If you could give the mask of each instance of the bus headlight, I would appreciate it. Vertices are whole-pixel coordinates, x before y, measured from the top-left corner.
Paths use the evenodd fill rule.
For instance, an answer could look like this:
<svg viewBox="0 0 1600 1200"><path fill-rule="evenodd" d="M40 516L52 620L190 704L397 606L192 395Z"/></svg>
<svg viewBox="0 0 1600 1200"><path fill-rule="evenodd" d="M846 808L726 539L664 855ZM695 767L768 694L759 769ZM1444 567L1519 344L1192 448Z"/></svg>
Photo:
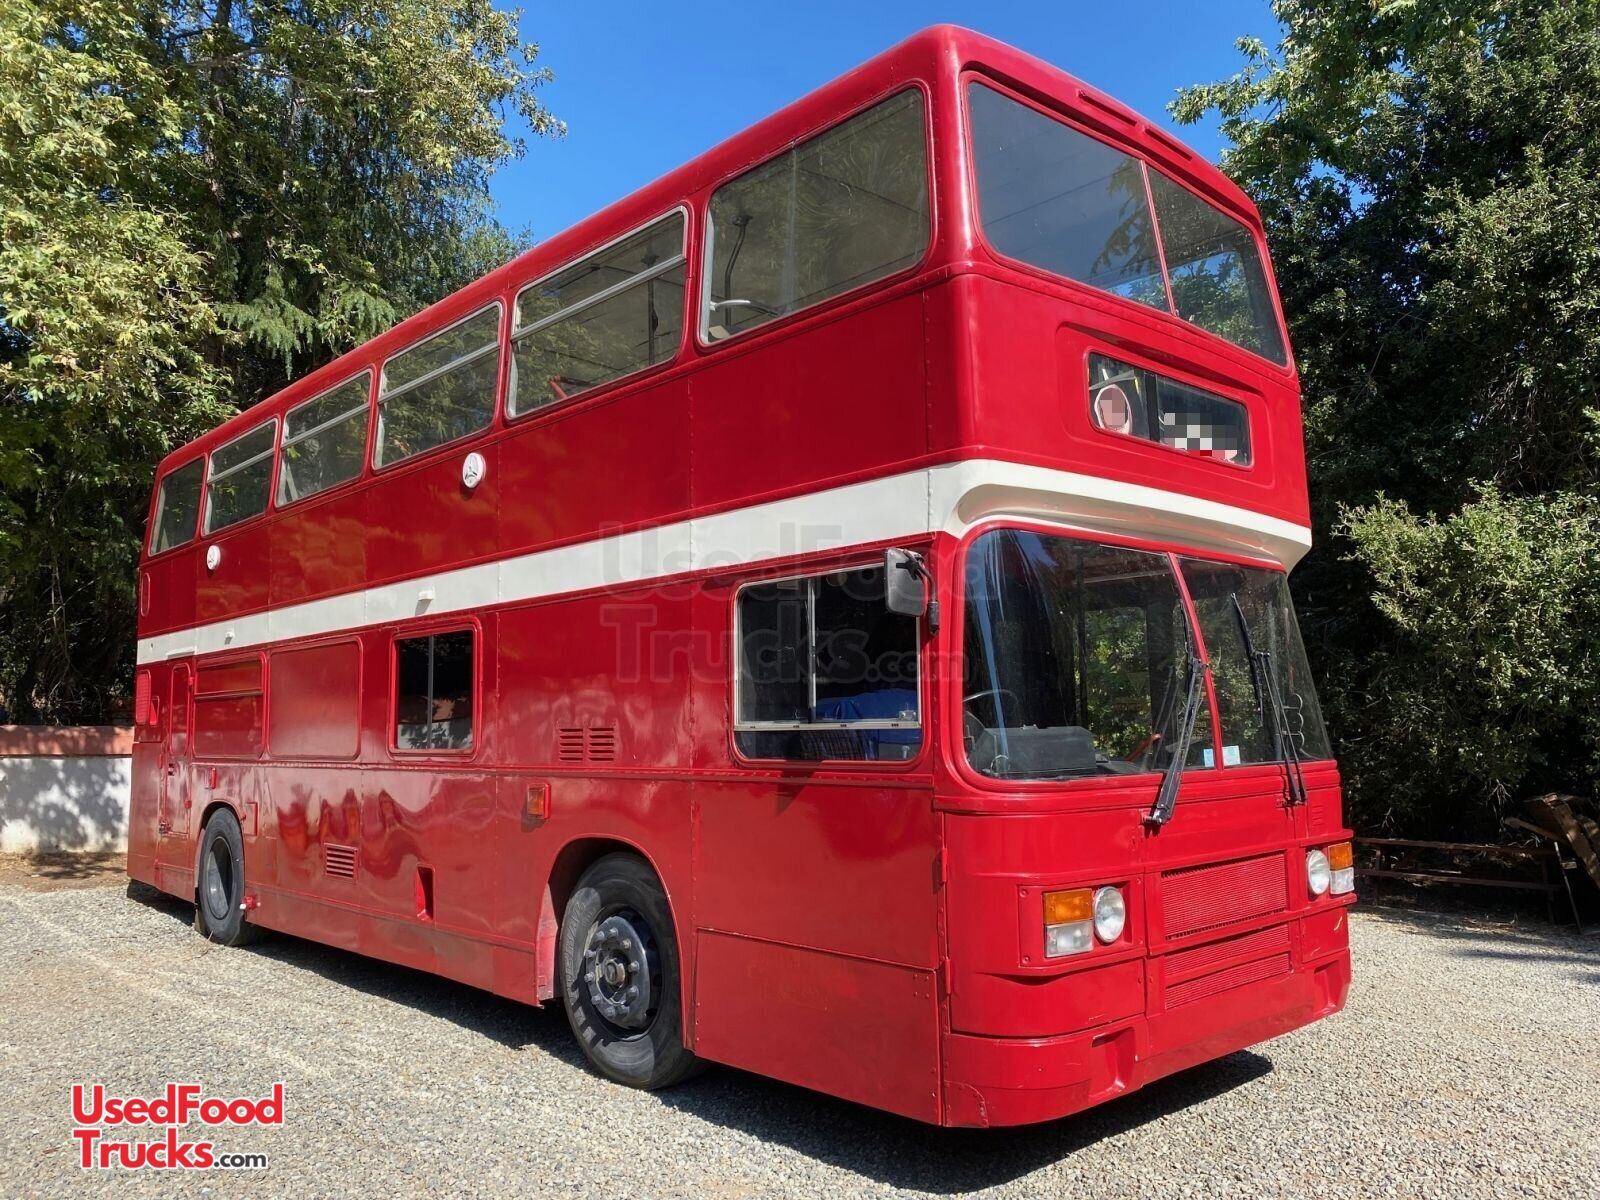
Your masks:
<svg viewBox="0 0 1600 1200"><path fill-rule="evenodd" d="M1125 927L1127 913L1125 900L1120 890L1113 886L1103 886L1094 892L1093 905L1093 921L1095 933L1103 943L1114 943L1122 934Z"/></svg>
<svg viewBox="0 0 1600 1200"><path fill-rule="evenodd" d="M1307 878L1310 891L1313 896L1321 896L1327 892L1331 883L1331 866L1327 856L1322 850L1312 849L1307 852L1306 859Z"/></svg>

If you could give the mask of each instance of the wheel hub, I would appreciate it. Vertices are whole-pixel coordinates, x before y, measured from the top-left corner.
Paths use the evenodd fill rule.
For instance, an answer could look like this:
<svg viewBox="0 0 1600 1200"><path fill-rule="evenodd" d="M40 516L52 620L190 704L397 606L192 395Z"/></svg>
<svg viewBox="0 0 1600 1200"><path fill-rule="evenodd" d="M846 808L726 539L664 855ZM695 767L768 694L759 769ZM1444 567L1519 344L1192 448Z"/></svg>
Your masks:
<svg viewBox="0 0 1600 1200"><path fill-rule="evenodd" d="M642 1030L648 1026L654 1014L655 943L647 923L630 909L606 917L591 928L584 953L584 980L590 1001L601 1016L613 1024L628 1029Z"/></svg>

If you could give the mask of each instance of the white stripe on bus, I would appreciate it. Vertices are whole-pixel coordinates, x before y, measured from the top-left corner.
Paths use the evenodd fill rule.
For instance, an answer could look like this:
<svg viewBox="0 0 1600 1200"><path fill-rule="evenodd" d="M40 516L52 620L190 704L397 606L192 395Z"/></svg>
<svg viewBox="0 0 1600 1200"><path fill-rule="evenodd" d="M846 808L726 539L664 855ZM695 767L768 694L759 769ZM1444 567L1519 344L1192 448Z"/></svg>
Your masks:
<svg viewBox="0 0 1600 1200"><path fill-rule="evenodd" d="M140 639L137 658L144 663L331 634L418 617L463 612L560 595L629 585L944 531L957 537L980 522L1007 516L1042 521L1092 533L1111 533L1264 558L1292 567L1310 546L1310 529L1254 511L1157 488L1081 474L976 458L629 532L389 583Z"/></svg>

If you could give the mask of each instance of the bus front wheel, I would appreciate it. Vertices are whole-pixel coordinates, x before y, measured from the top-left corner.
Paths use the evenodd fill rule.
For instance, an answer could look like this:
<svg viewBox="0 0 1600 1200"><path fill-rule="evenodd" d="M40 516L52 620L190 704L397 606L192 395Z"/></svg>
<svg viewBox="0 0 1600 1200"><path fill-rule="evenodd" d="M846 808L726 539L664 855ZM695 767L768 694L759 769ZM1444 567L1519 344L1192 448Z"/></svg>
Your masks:
<svg viewBox="0 0 1600 1200"><path fill-rule="evenodd" d="M670 909L661 884L649 866L633 855L618 852L599 859L582 873L566 906L560 928L560 955L565 1009L573 1031L587 1058L601 1073L618 1082L647 1090L670 1086L693 1072L698 1062L684 1045L679 960Z"/></svg>

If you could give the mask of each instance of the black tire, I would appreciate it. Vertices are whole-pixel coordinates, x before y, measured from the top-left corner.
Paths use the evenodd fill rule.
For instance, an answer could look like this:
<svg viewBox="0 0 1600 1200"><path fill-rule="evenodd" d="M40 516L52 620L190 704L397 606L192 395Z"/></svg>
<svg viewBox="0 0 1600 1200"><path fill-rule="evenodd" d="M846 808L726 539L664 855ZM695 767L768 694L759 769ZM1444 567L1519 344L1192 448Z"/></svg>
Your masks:
<svg viewBox="0 0 1600 1200"><path fill-rule="evenodd" d="M228 946L243 946L257 939L260 931L246 922L243 907L245 896L245 876L242 834L236 817L230 809L220 808L211 815L202 832L196 880L196 928L210 940Z"/></svg>
<svg viewBox="0 0 1600 1200"><path fill-rule="evenodd" d="M684 1045L679 958L671 912L662 886L651 868L636 856L618 852L597 860L582 874L565 908L560 928L559 949L564 1003L573 1033L589 1061L610 1080L650 1091L679 1082L695 1071L700 1063Z"/></svg>

